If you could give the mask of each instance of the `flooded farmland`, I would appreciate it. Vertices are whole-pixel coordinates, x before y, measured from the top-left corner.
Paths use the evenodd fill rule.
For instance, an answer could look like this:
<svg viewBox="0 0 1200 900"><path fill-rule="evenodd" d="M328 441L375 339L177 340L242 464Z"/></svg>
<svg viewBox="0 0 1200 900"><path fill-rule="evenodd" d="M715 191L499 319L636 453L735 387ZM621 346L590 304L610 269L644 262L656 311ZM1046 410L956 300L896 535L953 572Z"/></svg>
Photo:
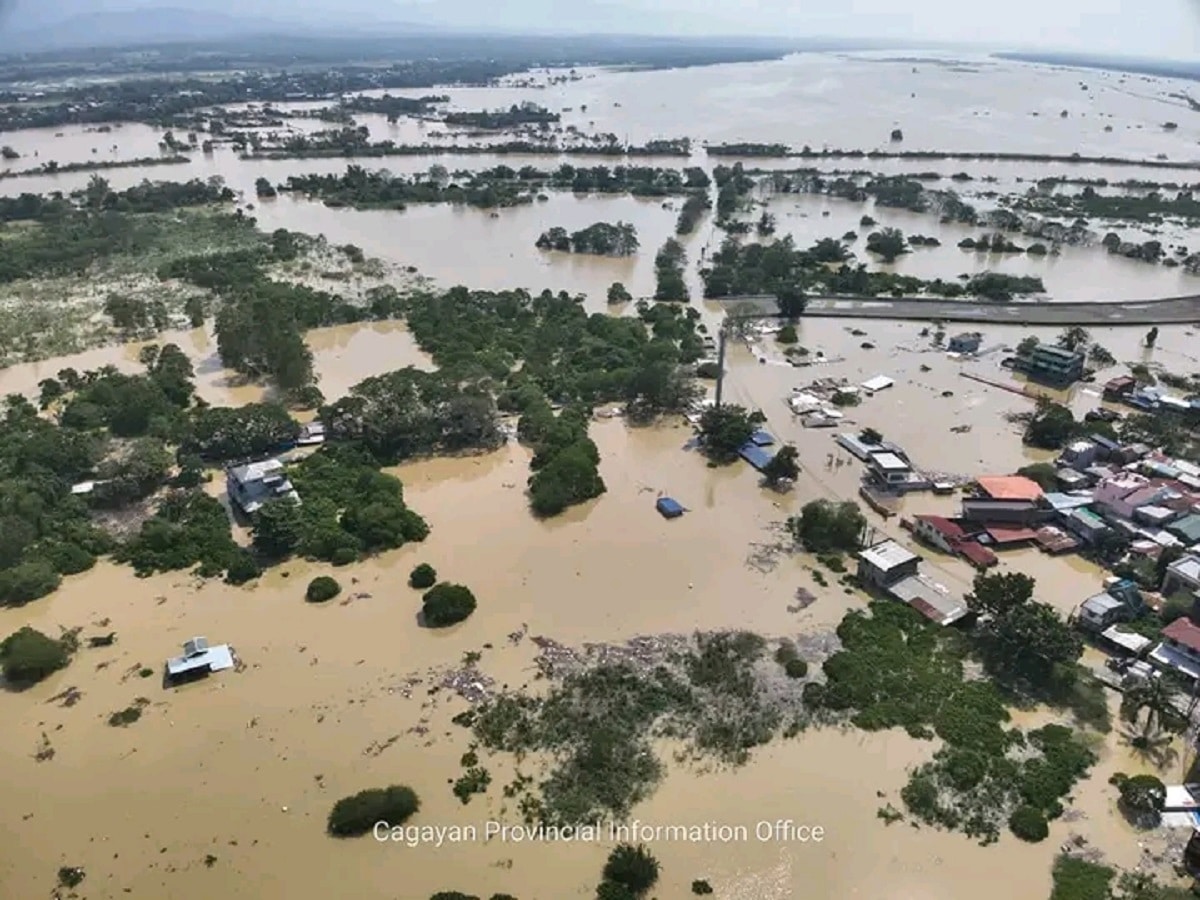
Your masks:
<svg viewBox="0 0 1200 900"><path fill-rule="evenodd" d="M490 793L463 805L450 790L470 734L450 721L468 703L441 682L471 652L499 688L539 690L532 636L572 645L736 628L779 637L826 635L864 595L819 583L813 558L777 549L766 566L755 557L779 543L779 525L809 500L854 498L861 472L827 430L807 430L788 411L787 395L816 378L894 378L895 387L847 411L844 429L873 427L904 447L923 470L954 474L1006 473L1048 455L1025 448L1007 415L1032 408L1032 399L963 376L1017 385L999 362L1032 329L985 325L982 358L964 363L933 347L923 324L805 318L796 326L800 344L828 361L804 368L789 366L771 337L731 346L726 400L765 411L769 431L798 448L802 473L790 493L767 491L747 465L712 468L688 445L692 430L673 421L638 429L615 417L591 423L607 494L545 522L531 516L525 491L531 452L513 443L486 455L416 461L396 468L408 503L432 525L430 538L338 572L347 589L335 603L304 603L304 585L330 567L294 560L244 588L175 573L144 578L106 562L23 609L0 608L0 635L29 624L44 632L117 633L113 646L81 650L71 666L25 692L0 692L7 737L0 752L0 828L13 837L0 855L0 895L45 897L60 866L84 867L87 897L426 897L443 889L544 900L591 896L610 845L465 841L438 847L329 839L324 821L334 800L367 787L406 782L422 796L418 823L473 825L518 814L499 787L534 764L487 758L496 780ZM1200 132L1194 116L1175 132L1162 131L1177 85L1141 76L1060 70L988 60L914 62L812 54L770 63L652 72L587 72L582 80L544 88L447 89L457 109L493 108L529 100L570 110L563 123L639 141L683 135L714 142L748 140L863 148L884 147L891 129L904 127L906 148L1191 158ZM684 900L694 879L708 879L720 900L816 897L1010 900L1048 896L1052 858L1075 835L1117 866L1136 866L1144 839L1117 815L1109 775L1153 770L1114 729L1097 747L1100 760L1044 843L1028 845L1005 833L997 846L876 816L935 747L894 731L816 728L758 749L744 767L706 767L674 760L678 747L659 748L671 764L661 787L634 811L643 823L748 825L787 819L825 829L821 843L778 840L654 845L663 870L656 897ZM638 297L654 293L653 251L674 232L678 201L550 193L548 201L492 212L436 205L387 212L338 209L287 195L259 203L254 180L344 169L348 160L245 161L224 147L183 165L101 172L115 188L150 179L220 176L252 203L260 227L315 233L451 286L564 290L585 295L589 311L604 312L607 285L620 280ZM1045 259L964 254L955 244L973 231L916 214L813 196L769 198L780 231L801 245L858 228L861 215L943 242L904 256L892 270L931 279L987 270L1042 276L1052 300L1167 296L1195 291L1199 277L1077 246ZM321 391L332 401L363 379L409 365L433 368L401 322L319 328L306 334ZM104 134L68 128L4 136L25 158L8 167L157 155L161 130L127 124ZM1066 615L1101 588L1106 573L1094 564L1022 550L1002 553L1001 569L1036 577L1039 597ZM1091 335L1119 361L1097 383L1139 361L1181 374L1200 371L1196 328L1167 326L1149 351L1141 329L1094 328ZM162 334L194 362L198 396L215 405L242 405L272 394L223 367L212 332L204 328ZM533 245L542 230L621 220L637 226L642 251L624 260L544 252ZM420 561L476 592L479 610L459 626L435 632L418 626L419 595L406 580ZM245 667L171 692L158 683L161 663L194 634L233 645ZM29 393L64 367L139 370L139 343L0 369L0 394ZM967 171L1008 180L1062 173L1064 165L879 161L866 164L876 171ZM920 550L935 578L964 593L975 573L963 562L915 545L896 523L869 514L874 532ZM551 168L559 159L479 156L365 160L397 172L524 163ZM77 174L0 179L5 195L81 188L92 176ZM697 269L724 237L708 219L686 240L693 297L699 297ZM418 141L425 128L368 116L372 140ZM1063 398L1078 415L1101 403L1096 384L1080 384ZM141 697L150 703L131 728L110 728L107 717ZM915 495L902 512L952 512L956 499ZM689 514L669 523L654 511L660 494L678 498ZM1159 772L1165 782L1179 782L1187 760L1179 756ZM722 310L696 299L710 328ZM798 587L818 597L804 609L795 604ZM866 99L847 116L845 97Z"/></svg>

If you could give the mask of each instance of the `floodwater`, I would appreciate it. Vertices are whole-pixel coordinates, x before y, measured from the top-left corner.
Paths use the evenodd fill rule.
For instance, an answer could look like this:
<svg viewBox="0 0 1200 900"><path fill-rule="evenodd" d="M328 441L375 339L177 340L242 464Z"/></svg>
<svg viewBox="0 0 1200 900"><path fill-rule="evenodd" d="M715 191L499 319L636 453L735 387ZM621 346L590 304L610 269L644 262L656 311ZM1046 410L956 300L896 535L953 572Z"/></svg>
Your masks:
<svg viewBox="0 0 1200 900"><path fill-rule="evenodd" d="M339 573L344 597L320 608L303 602L303 587L323 566L292 562L249 589L197 583L182 573L139 579L107 563L24 610L0 610L0 630L83 626L83 635L117 632L113 648L83 650L68 669L25 693L0 695L9 733L1 753L5 772L0 817L23 855L0 859L0 874L14 897L46 892L59 865L84 866L89 896L270 896L339 894L352 876L357 896L427 896L437 890L507 891L523 898L584 897L597 879L607 844L561 845L468 842L438 849L329 839L321 831L333 800L363 787L393 782L411 783L423 799L420 824L479 824L501 813L500 786L510 778L510 760L488 762L496 779L488 796L463 807L449 792L466 736L448 722L464 701L428 689L468 651L483 649L482 671L513 688L532 683L531 644L511 645L505 636L525 628L570 643L624 639L639 634L736 627L782 636L828 627L863 598L817 588L818 602L800 615L787 610L797 583L810 584L800 559L783 558L772 572L751 571L744 562L751 542L772 540L768 527L813 493L805 481L787 498L765 493L745 467L714 471L683 449L685 428L630 430L617 419L593 426L609 494L546 525L529 516L522 493L529 453L514 447L483 457L415 463L399 469L409 501L434 527L429 541ZM726 846L656 843L664 874L659 896L683 898L692 878L708 878L722 897L768 900L793 896L878 897L880 883L908 898L1045 896L1054 848L1073 831L1124 861L1128 834L1106 814L1106 785L1096 779L1079 793L1093 811L1085 820L1055 825L1050 840L1033 848L1006 837L999 846L981 849L962 837L878 821L874 810L897 799L907 768L927 759L934 747L897 734L817 731L764 748L745 769L697 773L673 766L661 789L636 812L643 823L748 825L783 819L826 829L822 844L757 840ZM440 635L416 625L417 594L403 584L410 567L421 560L476 590L481 607L466 624ZM234 645L247 667L170 693L137 669L153 668L194 633ZM152 701L140 721L122 730L106 725L107 716L141 695ZM658 492L668 491L692 510L683 519L666 523L652 509ZM72 686L83 696L69 709L53 699ZM47 743L55 752L48 762L33 758Z"/></svg>
<svg viewBox="0 0 1200 900"><path fill-rule="evenodd" d="M259 401L272 395L263 385L249 381L223 366L218 353L215 337L205 328L163 333L157 340L96 348L74 355L0 369L0 397L11 393L36 394L40 380L55 377L64 367L84 371L110 365L129 373L143 371L137 355L146 345L174 343L189 356L196 374L197 395L211 404L236 406ZM304 337L313 354L313 363L319 386L330 401L348 393L351 387L369 377L409 366L431 370L433 362L416 345L402 322L380 322L313 329Z"/></svg>
<svg viewBox="0 0 1200 900"><path fill-rule="evenodd" d="M802 54L774 62L652 72L583 71L583 78L547 87L446 88L454 109L495 108L530 100L565 111L562 126L616 134L632 142L687 135L699 141L778 141L798 146L888 149L891 128L904 127L903 149L1015 152L1183 160L1195 158L1200 126L1177 94L1187 93L1188 83L1117 73L1075 71L974 57ZM144 179L222 178L252 204L262 225L326 234L332 241L357 243L371 254L419 270L445 284L464 282L480 288L543 287L587 294L600 302L609 283L622 280L637 296L653 292L653 253L672 232L679 199L666 203L626 197L577 197L554 192L548 202L494 212L437 206L397 211L331 210L318 203L285 196L259 204L253 186L259 176L278 184L292 174L341 172L353 160L242 160L226 145L207 155L195 152L187 165L100 172L118 190ZM940 238L943 247L919 249L896 262L895 271L930 278L990 271L1042 277L1050 298L1072 300L1167 296L1192 292L1200 281L1182 271L1111 256L1099 248L1064 248L1061 256L990 255L961 252L957 241L981 231L937 223L936 218L820 197L786 197L771 202L782 233L792 233L801 244L859 229L858 218L869 213L883 225ZM981 180L951 185L970 200L983 190L1019 190L1018 181L1051 176L1196 182L1197 173L1110 166L957 161L753 159L747 164L763 168L868 169L885 172L966 172ZM82 128L20 132L5 139L24 155L6 168L28 168L34 150L63 162L155 156L162 131L130 123L105 134ZM614 260L540 252L533 244L547 227L581 228L596 222L620 220L637 225L643 249L634 259ZM359 160L364 166L413 174L437 163L453 170L498 165L552 167L563 161L552 157L438 156ZM391 125L380 115L360 117L375 139L436 143L451 132L436 124L406 119ZM92 172L0 180L5 194L78 189ZM706 221L688 243L713 248L720 238ZM307 132L327 125L315 119L294 119L286 127ZM1189 232L1167 227L1160 240L1186 245ZM1150 238L1147 228L1116 228L1129 241ZM612 159L572 157L575 165L612 164ZM730 161L706 158L700 149L690 162L708 165ZM682 161L645 159L637 164L678 166ZM845 115L844 97L856 97L854 116ZM1161 127L1168 120L1179 120L1174 132ZM472 257L465 271L464 246Z"/></svg>
<svg viewBox="0 0 1200 900"><path fill-rule="evenodd" d="M547 523L531 517L524 494L530 453L514 445L484 456L415 462L398 469L408 501L434 528L428 541L337 572L344 593L324 607L303 602L304 585L325 566L292 562L247 588L196 582L183 572L141 579L107 562L22 610L0 609L0 635L29 624L48 633L80 626L84 637L116 631L113 647L82 650L69 668L24 693L0 693L0 715L9 725L0 753L0 828L10 837L0 855L5 897L45 896L60 866L84 866L88 897L343 896L418 898L443 889L553 899L591 896L609 846L466 842L439 848L331 840L322 831L333 801L365 787L408 782L423 798L416 824L479 824L496 815L516 822L500 791L515 771L509 758L485 761L495 778L488 795L463 806L450 792L468 736L449 721L466 702L433 686L470 651L483 651L481 670L502 686L536 688L529 633L572 644L730 627L783 637L827 631L865 598L815 583L811 559L782 555L764 572L749 559L778 541L777 525L810 499L854 497L861 468L834 444L835 430L805 431L783 403L792 390L820 377L894 377L895 387L847 411L845 429L878 428L928 471L965 474L1006 473L1047 454L1025 450L1004 415L1029 409L1028 398L961 377L964 372L1015 385L999 362L1030 329L984 325L984 358L964 364L930 348L920 324L803 319L799 342L831 361L803 369L785 365L772 339L730 349L726 399L763 410L776 437L797 444L803 471L792 493L768 493L744 464L710 470L686 445L686 427L629 428L617 418L592 425L608 494ZM711 140L826 140L832 145L881 146L893 126L905 127L907 147L1183 156L1196 130L1160 96L1176 87L1143 78L976 62L986 73L953 72L945 66L809 55L774 63L657 73L604 73L542 91L449 92L462 108L497 107L524 99L567 106L634 141L688 133ZM1149 770L1112 733L1092 778L1077 790L1072 820L1056 822L1046 843L1029 847L1008 836L983 849L960 836L881 822L875 815L935 747L898 733L819 730L761 749L744 769L697 772L673 763L662 787L635 812L645 823L747 825L782 819L826 829L822 843L654 844L664 869L658 897L683 900L694 878L707 878L722 899L775 900L793 896L997 900L1048 895L1051 859L1071 834L1080 834L1118 866L1137 863L1139 838L1115 815L1108 775ZM337 210L287 197L254 206L262 227L318 232L449 284L579 290L598 310L611 280L649 294L653 251L673 231L676 213L658 201L553 194L547 202L497 213L429 206L398 213ZM402 325L383 323L323 329L308 334L323 392L332 400L364 378L408 365L430 366ZM1051 260L1004 263L1037 267L1056 297L1084 299L1127 289L1140 296L1181 291L1164 270L1073 250ZM346 160L241 163L226 149L185 166L102 172L118 188L142 179L219 175L250 193L256 177L343 169ZM1035 575L1039 597L1066 614L1098 589L1104 573L1089 564L1026 550L1002 553L1002 568ZM443 578L472 586L480 607L468 621L442 634L419 629L407 574L417 562L431 562ZM620 219L635 223L644 249L634 259L610 260L542 253L532 245L539 231ZM234 645L247 667L168 693L157 682L162 660L193 634ZM1151 361L1179 374L1200 370L1195 329L1165 326L1153 351L1140 347L1141 329L1097 329L1093 335L1122 363ZM264 397L262 386L242 384L221 366L212 334L201 329L166 335L192 357L202 398L238 405ZM802 243L855 228L863 207L821 197L774 201L781 228ZM955 248L957 229L880 209L879 222L941 237L946 246L904 257L897 270L929 276L977 270L974 257ZM63 367L138 369L136 344L0 370L0 394L31 391ZM60 147L135 134L121 156L146 155L158 139L129 125L111 135L67 133L50 141L60 162L72 157ZM922 547L930 573L956 592L969 589L972 570ZM524 163L511 158L386 159L394 170ZM0 192L70 190L91 176L0 180ZM107 717L139 697L151 700L140 722L110 728ZM918 495L905 501L904 513L953 511L955 499ZM677 498L690 513L666 523L652 506L662 492ZM706 222L686 242L693 267L715 238ZM1036 168L918 164L938 170L1039 174ZM1065 398L1079 414L1100 402L1095 386L1083 385ZM876 534L910 542L895 522L869 515ZM800 586L819 598L803 612L788 611ZM852 118L842 115L845 96L870 97ZM54 699L73 686L83 695L72 707ZM1174 115L1184 127L1167 135L1156 124ZM1102 133L1098 113L1113 114L1114 133ZM710 326L720 317L715 304L700 305ZM1178 782L1178 764L1161 775Z"/></svg>

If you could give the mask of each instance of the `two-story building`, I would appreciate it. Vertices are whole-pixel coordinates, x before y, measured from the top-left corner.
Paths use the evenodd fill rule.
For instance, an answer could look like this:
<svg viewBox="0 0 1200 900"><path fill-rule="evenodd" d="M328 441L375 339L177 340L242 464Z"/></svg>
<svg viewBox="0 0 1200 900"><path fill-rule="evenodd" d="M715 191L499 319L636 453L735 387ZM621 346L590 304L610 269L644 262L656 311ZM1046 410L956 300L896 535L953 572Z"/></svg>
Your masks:
<svg viewBox="0 0 1200 900"><path fill-rule="evenodd" d="M921 557L894 541L888 540L859 552L858 578L862 584L910 606L932 621L944 625L952 624L966 617L970 611L962 599L954 596L943 586L919 572Z"/></svg>
<svg viewBox="0 0 1200 900"><path fill-rule="evenodd" d="M1106 591L1089 598L1082 603L1077 614L1077 620L1080 627L1096 633L1102 632L1115 623L1136 619L1144 610L1144 604L1136 584L1126 579L1117 579L1107 586Z"/></svg>
<svg viewBox="0 0 1200 900"><path fill-rule="evenodd" d="M228 496L233 504L248 516L252 516L268 501L276 499L286 499L299 504L300 498L286 474L283 464L276 458L242 465L229 467L226 471L226 483Z"/></svg>
<svg viewBox="0 0 1200 900"><path fill-rule="evenodd" d="M1161 631L1162 642L1149 653L1149 660L1161 668L1175 672L1192 681L1200 679L1200 629L1187 616L1176 620Z"/></svg>

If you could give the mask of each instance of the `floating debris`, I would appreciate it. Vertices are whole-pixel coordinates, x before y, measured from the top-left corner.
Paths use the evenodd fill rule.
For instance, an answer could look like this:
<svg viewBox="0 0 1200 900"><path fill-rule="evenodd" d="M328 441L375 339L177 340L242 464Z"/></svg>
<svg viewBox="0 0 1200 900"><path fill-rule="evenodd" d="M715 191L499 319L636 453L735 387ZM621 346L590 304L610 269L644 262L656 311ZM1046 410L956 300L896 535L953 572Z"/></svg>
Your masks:
<svg viewBox="0 0 1200 900"><path fill-rule="evenodd" d="M787 607L788 613L796 613L804 610L811 606L817 599L816 595L804 587L798 587L795 592L795 603Z"/></svg>
<svg viewBox="0 0 1200 900"><path fill-rule="evenodd" d="M47 702L52 703L58 703L61 707L70 708L77 704L83 698L83 693L76 687L72 686L61 692L49 698Z"/></svg>
<svg viewBox="0 0 1200 900"><path fill-rule="evenodd" d="M472 665L450 671L444 674L437 687L451 689L471 703L479 703L489 698L495 685L495 680L481 672Z"/></svg>

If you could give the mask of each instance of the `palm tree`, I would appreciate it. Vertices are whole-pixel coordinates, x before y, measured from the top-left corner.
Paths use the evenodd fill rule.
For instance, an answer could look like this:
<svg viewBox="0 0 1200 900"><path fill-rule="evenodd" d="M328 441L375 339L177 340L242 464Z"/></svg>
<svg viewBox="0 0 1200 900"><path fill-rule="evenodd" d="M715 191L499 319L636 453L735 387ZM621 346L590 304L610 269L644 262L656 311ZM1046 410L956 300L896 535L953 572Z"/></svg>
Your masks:
<svg viewBox="0 0 1200 900"><path fill-rule="evenodd" d="M1136 725L1142 711L1147 710L1141 734L1135 741L1138 745L1147 746L1154 731L1164 731L1170 734L1181 734L1186 728L1187 722L1175 705L1176 686L1163 676L1146 679L1131 679L1126 686L1121 706L1121 715L1128 723Z"/></svg>

